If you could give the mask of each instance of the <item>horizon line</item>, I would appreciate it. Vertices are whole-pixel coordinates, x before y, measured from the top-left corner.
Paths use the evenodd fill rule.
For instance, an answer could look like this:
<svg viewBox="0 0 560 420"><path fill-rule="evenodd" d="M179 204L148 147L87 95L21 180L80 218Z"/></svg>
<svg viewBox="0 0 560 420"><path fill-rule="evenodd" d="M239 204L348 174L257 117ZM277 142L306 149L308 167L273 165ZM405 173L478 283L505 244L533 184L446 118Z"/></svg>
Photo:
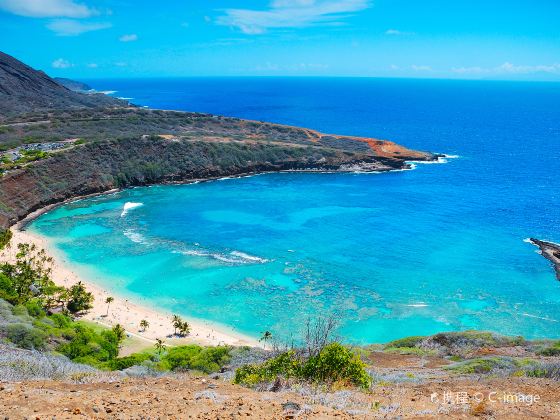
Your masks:
<svg viewBox="0 0 560 420"><path fill-rule="evenodd" d="M168 76L113 76L83 77L51 75L52 78L62 78L74 80L108 80L112 79L119 80L140 80L151 79L155 80L170 79L250 79L258 78L261 79L374 79L397 80L447 81L489 82L538 83L549 83L556 84L560 83L560 79L556 80L513 79L489 78L464 78L442 77L419 77L397 76L363 76L341 75L202 75Z"/></svg>

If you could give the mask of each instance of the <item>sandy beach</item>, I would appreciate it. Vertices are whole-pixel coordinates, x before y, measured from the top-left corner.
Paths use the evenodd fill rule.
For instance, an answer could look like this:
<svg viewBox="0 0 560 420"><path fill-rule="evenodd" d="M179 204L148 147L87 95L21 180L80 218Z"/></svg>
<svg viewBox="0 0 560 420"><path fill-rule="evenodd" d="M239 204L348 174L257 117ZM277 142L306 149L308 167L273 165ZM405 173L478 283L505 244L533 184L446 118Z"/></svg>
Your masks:
<svg viewBox="0 0 560 420"><path fill-rule="evenodd" d="M18 243L34 243L38 249L44 249L53 258L52 271L52 279L58 285L68 287L80 281L85 285L88 291L92 292L95 298L93 308L80 319L91 321L108 327L118 324L124 326L130 338L136 338L145 342L146 347L152 345L156 339L163 339L167 345L178 345L192 343L207 345L262 346L257 340L236 332L232 329L199 320L194 320L187 317L182 317L189 322L191 329L189 336L183 338L173 337L173 328L171 322L172 314L143 305L119 295L117 291L106 290L83 276L78 275L63 257L52 248L46 239L22 229L22 222L11 228L13 235L10 248L3 250L0 254L1 261L14 261ZM139 325L142 319L149 321L149 327L144 333ZM108 296L114 297L114 301L109 305L109 311L105 302Z"/></svg>

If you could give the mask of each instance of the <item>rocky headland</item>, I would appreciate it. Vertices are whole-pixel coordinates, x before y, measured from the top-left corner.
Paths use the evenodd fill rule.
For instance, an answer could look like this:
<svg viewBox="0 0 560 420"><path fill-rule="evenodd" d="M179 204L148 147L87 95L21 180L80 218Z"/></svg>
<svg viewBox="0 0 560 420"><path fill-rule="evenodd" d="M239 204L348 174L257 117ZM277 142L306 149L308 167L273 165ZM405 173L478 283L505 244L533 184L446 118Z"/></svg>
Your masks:
<svg viewBox="0 0 560 420"><path fill-rule="evenodd" d="M542 256L551 262L554 268L556 275L557 279L560 280L560 245L550 242L539 240L534 238L530 238L529 241L534 245L538 247Z"/></svg>

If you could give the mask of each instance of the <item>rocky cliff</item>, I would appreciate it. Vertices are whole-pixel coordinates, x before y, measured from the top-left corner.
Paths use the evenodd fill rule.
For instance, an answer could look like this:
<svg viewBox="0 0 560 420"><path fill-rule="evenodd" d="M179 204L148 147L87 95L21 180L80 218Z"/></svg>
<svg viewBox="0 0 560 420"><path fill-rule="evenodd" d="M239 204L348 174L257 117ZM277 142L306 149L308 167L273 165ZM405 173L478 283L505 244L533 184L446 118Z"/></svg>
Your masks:
<svg viewBox="0 0 560 420"><path fill-rule="evenodd" d="M372 153L352 152L325 147L257 142L231 141L208 141L184 139L168 139L157 136L143 137L97 142L80 145L61 153L55 153L49 158L6 173L0 180L0 225L6 227L23 218L31 212L47 205L61 202L73 197L106 191L114 188L172 182L188 182L194 180L271 171L302 170L354 170L358 168L376 171L385 171L404 168L406 164L403 159L379 156Z"/></svg>
<svg viewBox="0 0 560 420"><path fill-rule="evenodd" d="M557 279L560 280L560 245L550 242L540 240L533 238L529 238L530 242L539 248L542 256L551 262L554 268L556 275Z"/></svg>

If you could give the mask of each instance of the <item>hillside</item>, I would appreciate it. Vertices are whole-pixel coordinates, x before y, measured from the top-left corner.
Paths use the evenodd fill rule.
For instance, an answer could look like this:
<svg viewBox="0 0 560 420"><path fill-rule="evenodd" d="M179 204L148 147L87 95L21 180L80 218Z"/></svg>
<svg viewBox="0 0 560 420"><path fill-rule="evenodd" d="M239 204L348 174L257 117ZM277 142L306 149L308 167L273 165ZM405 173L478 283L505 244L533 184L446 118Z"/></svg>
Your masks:
<svg viewBox="0 0 560 420"><path fill-rule="evenodd" d="M66 78L56 77L53 79L58 83L70 90L78 92L86 92L92 90L91 86L85 83Z"/></svg>
<svg viewBox="0 0 560 420"><path fill-rule="evenodd" d="M73 197L106 191L115 188L171 182L186 182L203 179L271 171L300 170L354 170L358 168L380 171L403 168L407 165L403 159L390 157L381 157L369 151L354 152L312 145L287 143L261 140L250 141L225 139L208 139L204 137L170 139L157 136L148 136L101 141L75 146L65 151L53 154L47 158L8 172L0 180L0 225L6 227L25 217L29 213L47 205L61 202Z"/></svg>
<svg viewBox="0 0 560 420"><path fill-rule="evenodd" d="M8 117L38 110L107 107L125 106L126 102L115 99L102 94L79 94L68 89L55 81L43 72L31 68L20 61L0 51L0 121Z"/></svg>

